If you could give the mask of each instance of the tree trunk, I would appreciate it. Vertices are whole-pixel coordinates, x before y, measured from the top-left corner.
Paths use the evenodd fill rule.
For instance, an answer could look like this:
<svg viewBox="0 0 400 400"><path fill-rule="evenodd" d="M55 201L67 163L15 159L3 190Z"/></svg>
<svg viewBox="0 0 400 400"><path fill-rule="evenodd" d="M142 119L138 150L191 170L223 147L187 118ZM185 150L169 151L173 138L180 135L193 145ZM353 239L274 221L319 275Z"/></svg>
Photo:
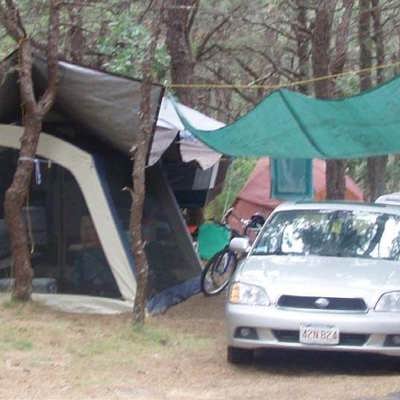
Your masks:
<svg viewBox="0 0 400 400"><path fill-rule="evenodd" d="M327 199L331 199L340 200L344 199L345 189L346 191L345 182L345 169L346 165L344 160L326 160L326 170L327 192Z"/></svg>
<svg viewBox="0 0 400 400"><path fill-rule="evenodd" d="M167 27L166 44L171 60L171 79L173 84L185 84L192 83L194 74L195 60L192 51L190 37L190 32L195 12L195 7L198 0L172 0L168 3L167 14ZM194 106L197 102L197 97L192 89L184 88L176 88L176 93L180 101L187 106ZM204 213L201 207L194 209L188 209L188 217L194 224L199 225L204 221Z"/></svg>
<svg viewBox="0 0 400 400"><path fill-rule="evenodd" d="M142 67L143 77L141 88L140 121L138 140L136 147L132 150L133 166L132 177L133 187L130 226L130 230L132 242L132 250L135 259L137 288L133 311L134 323L141 325L145 322L145 316L147 296L148 274L148 263L145 251L142 233L142 222L145 194L145 170L153 126L153 122L151 114L152 66L154 62L156 48L161 29L161 0L156 0L152 5L153 10L151 17L150 29L152 35L152 39L144 58Z"/></svg>
<svg viewBox="0 0 400 400"><path fill-rule="evenodd" d="M82 16L83 8L83 4L79 5L71 4L68 8L69 17L70 23L70 27L68 31L69 42L70 48L70 58L73 63L82 64L85 45L85 37L82 30L83 24Z"/></svg>
<svg viewBox="0 0 400 400"><path fill-rule="evenodd" d="M387 156L382 156L378 157L372 157L368 158L367 163L368 189L368 200L373 201L385 192L385 175L387 160ZM375 44L377 65L383 65L385 61L385 55L383 34L381 22L381 13L379 0L371 0L371 13L374 33L373 36L373 40ZM377 69L377 83L379 84L384 82L384 69ZM367 52L363 54L363 58L369 55L371 58L371 52ZM367 38L362 35L363 41L367 41ZM362 29L361 24L361 16L360 19L360 30ZM366 86L363 90L368 88ZM360 62L361 60L361 54L360 56Z"/></svg>
<svg viewBox="0 0 400 400"><path fill-rule="evenodd" d="M191 48L190 37L191 18L193 10L197 0L172 0L168 2L167 14L167 27L166 44L171 60L171 79L173 84L183 84L192 83L195 63ZM186 105L191 106L195 103L192 90L185 88L177 88L176 92L180 101Z"/></svg>
<svg viewBox="0 0 400 400"><path fill-rule="evenodd" d="M18 163L12 182L5 195L4 210L10 238L15 280L13 295L16 300L27 301L31 298L33 270L32 269L29 248L29 241L24 218L22 214L22 209L26 201L29 190L33 168L33 161L36 154L44 116L50 110L55 98L57 79L57 54L59 35L59 9L60 5L57 0L50 0L50 11L48 41L48 87L38 102L35 97L32 78L32 49L30 40L26 35L18 10L13 1L8 0L5 7L0 4L0 21L13 39L19 43L19 84L24 130L22 137Z"/></svg>
<svg viewBox="0 0 400 400"><path fill-rule="evenodd" d="M24 123L25 128L21 142L20 158L14 176L12 183L5 194L4 211L10 237L11 249L13 257L15 282L13 293L13 298L23 301L29 300L32 292L32 285L33 271L31 266L31 262L27 232L25 221L22 213L22 209L25 204L29 190L33 167L33 162L27 160L34 157L36 150L41 129L41 121L36 114L26 115ZM27 46L26 42L23 46ZM22 160L21 158L27 158Z"/></svg>
<svg viewBox="0 0 400 400"><path fill-rule="evenodd" d="M322 0L316 13L315 25L312 37L312 56L313 72L315 78L329 75L330 69L330 49L332 22L337 0ZM345 162L342 160L328 160L326 167L326 177L327 193L326 195L328 199L343 199L345 195ZM326 99L333 97L332 86L328 80L321 80L314 83L315 93L317 98Z"/></svg>
<svg viewBox="0 0 400 400"><path fill-rule="evenodd" d="M307 9L304 3L304 0L296 0L296 6L297 10L296 19L296 23L293 27L296 39L296 51L299 65L298 80L304 80L308 79L309 75L309 46L310 38L307 32ZM305 85L300 85L298 88L299 92L306 94L308 93L308 87Z"/></svg>
<svg viewBox="0 0 400 400"><path fill-rule="evenodd" d="M359 0L359 28L358 33L360 53L359 56L361 69L370 68L372 65L372 59L370 25L370 0ZM371 71L366 71L368 72L363 72L360 76L360 88L362 91L366 90L370 88L372 84L371 77Z"/></svg>
<svg viewBox="0 0 400 400"><path fill-rule="evenodd" d="M132 175L133 186L134 190L132 198L130 229L132 241L132 251L134 255L136 271L137 288L133 311L135 324L144 324L147 296L148 274L148 263L145 251L142 234L142 222L145 194L145 171L147 152L150 143L152 126L149 122L150 108L150 99L147 95L151 88L143 82L142 87L141 118L141 124L140 128L141 133L141 137L134 154L134 161Z"/></svg>

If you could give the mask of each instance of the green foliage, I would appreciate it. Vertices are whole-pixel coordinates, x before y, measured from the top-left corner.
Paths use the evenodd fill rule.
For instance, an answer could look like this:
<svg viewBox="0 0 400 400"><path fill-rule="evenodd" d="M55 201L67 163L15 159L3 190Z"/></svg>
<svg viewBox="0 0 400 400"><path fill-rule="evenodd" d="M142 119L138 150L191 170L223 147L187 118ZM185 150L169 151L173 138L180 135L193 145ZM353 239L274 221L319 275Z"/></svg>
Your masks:
<svg viewBox="0 0 400 400"><path fill-rule="evenodd" d="M106 69L115 73L126 75L137 78L141 77L141 62L152 39L150 33L145 26L134 23L134 16L130 11L119 16L108 25L109 33L105 36L99 39L98 51L108 56L109 60L103 65ZM155 57L155 63L153 67L154 74L159 81L164 79L168 69L170 60L167 52L164 46L158 46Z"/></svg>
<svg viewBox="0 0 400 400"><path fill-rule="evenodd" d="M340 77L336 81L336 85L338 93L341 97L347 97L352 96L358 94L360 90L359 87L359 77L356 75L348 75Z"/></svg>
<svg viewBox="0 0 400 400"><path fill-rule="evenodd" d="M12 52L16 47L16 45L14 41L8 36L6 36L4 29L0 29L0 38L1 36L0 45L0 59L4 58Z"/></svg>
<svg viewBox="0 0 400 400"><path fill-rule="evenodd" d="M353 178L353 179L360 187L362 191L366 194L367 192L367 184L366 186L367 178L367 163L366 159L352 159L347 161L346 174Z"/></svg>
<svg viewBox="0 0 400 400"><path fill-rule="evenodd" d="M400 190L400 160L398 155L394 156L389 156L388 165L387 163L386 172L386 178L385 182L386 186L386 192L388 193L395 192L399 192Z"/></svg>
<svg viewBox="0 0 400 400"><path fill-rule="evenodd" d="M223 216L224 211L232 205L236 197L247 180L250 174L254 168L256 163L256 159L242 158L237 158L232 163L228 171L223 192L207 206L205 215L207 219L221 220Z"/></svg>

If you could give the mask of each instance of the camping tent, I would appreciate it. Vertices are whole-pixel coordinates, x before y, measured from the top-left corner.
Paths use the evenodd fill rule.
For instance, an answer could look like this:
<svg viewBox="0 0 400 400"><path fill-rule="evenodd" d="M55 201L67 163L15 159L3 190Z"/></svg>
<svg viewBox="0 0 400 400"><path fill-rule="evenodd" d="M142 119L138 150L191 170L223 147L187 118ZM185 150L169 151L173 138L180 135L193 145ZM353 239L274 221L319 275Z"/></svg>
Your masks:
<svg viewBox="0 0 400 400"><path fill-rule="evenodd" d="M158 161L179 134L180 154L183 162L188 163L192 161L197 161L201 168L205 170L215 166L221 158L221 154L212 150L194 137L191 133L185 130L183 123L175 108L176 107L181 115L194 126L199 129L207 129L211 130L218 129L226 125L218 121L203 114L182 104L178 103L173 104L169 97L163 97L159 110L156 128L149 158L149 164L152 165Z"/></svg>
<svg viewBox="0 0 400 400"><path fill-rule="evenodd" d="M222 184L229 161L221 158L221 154L214 151L195 138L190 132L186 131L175 107L184 118L190 121L194 126L204 129L217 129L225 125L224 124L184 105L174 102L175 108L168 96L164 97L161 102L153 141L148 163L152 165L161 158L163 169L167 176L179 204L181 208L202 208L222 190Z"/></svg>
<svg viewBox="0 0 400 400"><path fill-rule="evenodd" d="M237 218L248 219L252 215L257 212L267 216L281 203L279 200L270 198L271 188L270 161L268 158L260 158L247 181L237 196L233 204L234 211L232 216L229 219L229 224L234 228L241 231L241 225ZM314 200L324 200L326 197L326 174L325 176L326 164L324 160L313 160L313 176ZM363 193L357 184L348 176L346 176L346 189L345 196L346 200L355 201L363 201Z"/></svg>
<svg viewBox="0 0 400 400"><path fill-rule="evenodd" d="M60 292L94 294L133 300L136 286L134 262L130 254L129 233L130 194L122 188L131 186L131 170L130 149L135 145L140 101L140 81L135 80L67 63L60 61L58 90L55 105L45 119L39 144L37 160L40 164L40 178L33 182L25 212L31 227L30 241L34 252L33 263L36 277L56 278ZM199 289L198 278L201 268L175 197L163 166L163 157L146 169L146 194L143 231L150 268L149 310L160 310L194 293ZM22 133L16 58L13 54L1 64L3 75L0 90L0 169L2 173L0 181L0 228L4 226L3 204L5 190L9 186L18 158L19 139ZM35 55L33 67L33 76L36 94L42 93L47 81L47 68L43 59ZM163 92L162 86L153 85L151 95L151 117L156 120ZM0 277L7 277L7 256L2 249L0 264ZM207 182L204 192L210 187ZM0 232L0 240L5 236Z"/></svg>

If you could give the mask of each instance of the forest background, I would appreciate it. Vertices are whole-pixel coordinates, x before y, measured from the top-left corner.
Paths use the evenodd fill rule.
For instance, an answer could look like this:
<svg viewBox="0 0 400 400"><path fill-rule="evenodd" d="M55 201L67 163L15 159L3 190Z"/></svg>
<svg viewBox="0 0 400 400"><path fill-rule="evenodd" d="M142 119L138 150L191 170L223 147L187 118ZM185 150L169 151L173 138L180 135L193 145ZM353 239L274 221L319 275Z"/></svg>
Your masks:
<svg viewBox="0 0 400 400"><path fill-rule="evenodd" d="M167 85L176 84L205 83L205 88L180 87L172 90L181 102L226 123L232 122L247 112L272 91L271 86L289 84L322 76L390 64L387 68L378 68L362 74L351 73L335 78L294 86L290 89L321 98L336 98L355 95L399 74L400 46L400 0L250 0L169 0L164 3L162 31L152 68L153 80ZM66 0L60 14L60 33L59 58L92 67L141 79L141 66L152 37L148 14L153 2L141 0ZM400 155L365 159L328 162L328 194L330 198L342 198L344 189L343 178L345 173L351 175L365 192L367 199L374 200L380 193L400 190ZM257 161L252 159L235 159L228 174L224 192L207 208L207 217L220 218L223 208L231 204ZM48 17L46 0L20 0L18 4L22 19L36 49L43 50L46 46ZM4 29L0 28L0 58L4 57L15 49L15 43ZM220 83L231 85L256 84L258 87L218 89L211 86Z"/></svg>

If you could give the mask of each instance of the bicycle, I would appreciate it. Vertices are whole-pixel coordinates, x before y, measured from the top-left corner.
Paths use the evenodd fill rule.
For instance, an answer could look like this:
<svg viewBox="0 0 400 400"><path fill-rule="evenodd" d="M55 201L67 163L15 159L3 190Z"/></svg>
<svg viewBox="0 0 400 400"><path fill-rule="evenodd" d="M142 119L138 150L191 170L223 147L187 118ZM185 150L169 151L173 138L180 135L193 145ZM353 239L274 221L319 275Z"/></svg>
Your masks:
<svg viewBox="0 0 400 400"><path fill-rule="evenodd" d="M216 253L212 257L207 263L202 272L201 279L201 289L206 296L216 295L223 291L227 286L236 269L236 268L241 257L232 250L231 250L228 243L224 248ZM250 229L255 230L257 233L265 223L265 218L259 214L255 214L248 220L244 220L234 215L232 207L225 214L220 224L230 230L230 240L236 237L248 236ZM227 219L230 215L237 219L243 225L243 234L229 227L227 223Z"/></svg>

